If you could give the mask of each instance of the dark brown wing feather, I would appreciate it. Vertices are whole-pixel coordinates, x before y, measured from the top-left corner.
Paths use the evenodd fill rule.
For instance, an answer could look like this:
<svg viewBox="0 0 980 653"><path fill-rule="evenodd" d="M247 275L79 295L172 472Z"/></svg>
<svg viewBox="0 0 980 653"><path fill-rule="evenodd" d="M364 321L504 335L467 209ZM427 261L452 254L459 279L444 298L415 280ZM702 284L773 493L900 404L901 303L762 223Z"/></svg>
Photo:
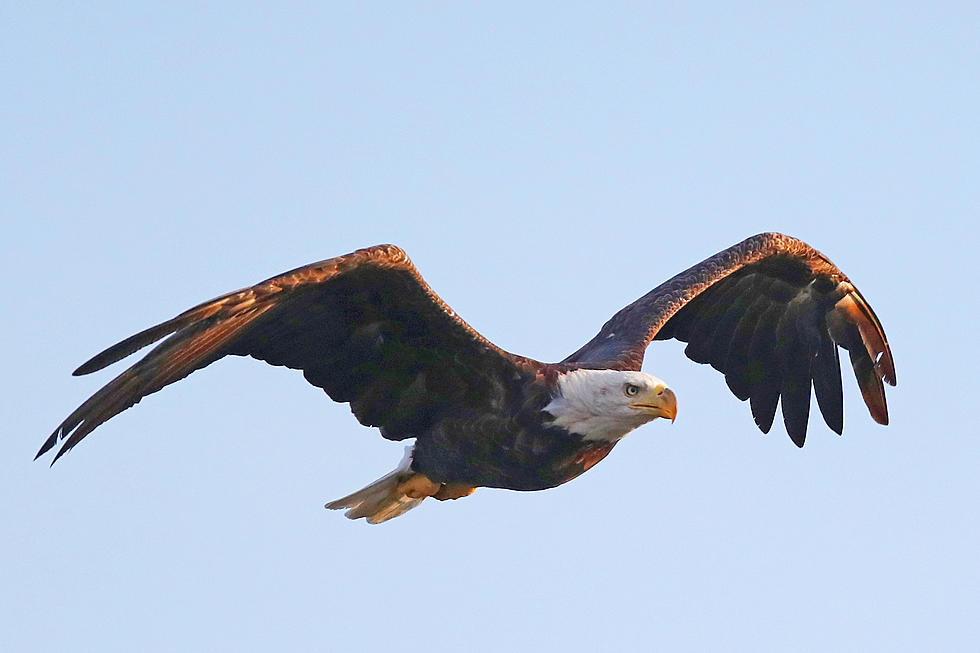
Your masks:
<svg viewBox="0 0 980 653"><path fill-rule="evenodd" d="M428 287L404 252L395 246L383 245L295 269L254 286L216 298L116 344L79 367L74 374L86 374L102 368L167 335L171 336L76 409L41 446L38 457L64 439L55 461L100 424L153 393L226 355L249 355L269 363L302 370L308 381L324 390L336 401L349 402L360 423L380 427L385 438L398 440L416 436L451 407L478 406L492 394L486 389L491 377L513 376L517 372L535 373L540 363L502 351L466 324Z"/></svg>
<svg viewBox="0 0 980 653"><path fill-rule="evenodd" d="M809 412L811 385L815 391L821 413L829 427L840 434L844 425L838 346L847 349L863 397L874 420L885 425L889 420L882 381L895 385L894 364L885 334L874 312L848 278L825 256L795 238L775 233L763 233L743 241L682 272L615 314L592 340L561 363L583 367L639 370L650 340L674 338L688 343L685 353L694 361L710 364L725 375L729 387L740 400L749 400L755 422L766 433L771 426L779 402L787 431L797 446L804 443Z"/></svg>

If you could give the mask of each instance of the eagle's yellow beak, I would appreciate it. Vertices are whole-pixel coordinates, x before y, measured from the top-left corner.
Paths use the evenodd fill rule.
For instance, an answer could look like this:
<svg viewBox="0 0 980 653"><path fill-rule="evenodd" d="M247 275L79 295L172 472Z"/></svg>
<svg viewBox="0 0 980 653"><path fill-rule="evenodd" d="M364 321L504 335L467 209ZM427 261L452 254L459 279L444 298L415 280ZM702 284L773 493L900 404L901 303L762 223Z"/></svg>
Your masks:
<svg viewBox="0 0 980 653"><path fill-rule="evenodd" d="M631 408L649 413L655 417L663 417L671 419L672 423L676 418L677 410L677 403L676 396L671 389L661 384L656 386L651 390L638 397L639 401L630 404Z"/></svg>

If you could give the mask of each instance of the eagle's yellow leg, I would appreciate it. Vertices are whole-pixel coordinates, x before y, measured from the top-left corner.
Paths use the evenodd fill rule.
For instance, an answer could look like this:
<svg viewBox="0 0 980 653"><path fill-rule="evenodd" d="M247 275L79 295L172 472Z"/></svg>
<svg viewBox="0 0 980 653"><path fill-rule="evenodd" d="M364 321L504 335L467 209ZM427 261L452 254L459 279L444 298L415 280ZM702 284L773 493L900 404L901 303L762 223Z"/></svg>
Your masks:
<svg viewBox="0 0 980 653"><path fill-rule="evenodd" d="M431 496L436 499L441 501L445 500L456 499L471 495L477 489L475 487L460 483L448 483L442 485L438 491Z"/></svg>

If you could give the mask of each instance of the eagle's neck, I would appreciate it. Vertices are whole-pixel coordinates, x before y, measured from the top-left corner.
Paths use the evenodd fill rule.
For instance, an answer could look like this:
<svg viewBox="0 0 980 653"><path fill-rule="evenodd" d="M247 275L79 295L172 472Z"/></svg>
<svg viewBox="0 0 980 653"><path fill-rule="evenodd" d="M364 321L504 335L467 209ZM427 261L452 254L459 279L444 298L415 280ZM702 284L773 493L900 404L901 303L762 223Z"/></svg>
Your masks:
<svg viewBox="0 0 980 653"><path fill-rule="evenodd" d="M626 415L612 409L614 398L609 396L608 388L613 377L622 373L610 370L590 370L582 369L559 374L557 380L557 393L543 410L553 418L549 425L560 427L589 441L615 442L650 419L638 415Z"/></svg>

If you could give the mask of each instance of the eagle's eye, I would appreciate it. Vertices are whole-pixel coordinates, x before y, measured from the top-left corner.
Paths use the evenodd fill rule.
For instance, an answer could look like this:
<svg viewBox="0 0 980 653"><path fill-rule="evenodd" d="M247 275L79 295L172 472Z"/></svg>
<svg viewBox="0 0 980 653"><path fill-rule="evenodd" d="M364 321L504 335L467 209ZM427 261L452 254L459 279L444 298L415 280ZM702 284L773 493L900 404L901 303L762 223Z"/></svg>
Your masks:
<svg viewBox="0 0 980 653"><path fill-rule="evenodd" d="M639 386L629 383L624 386L624 392L627 396L632 397L636 395L639 391Z"/></svg>

